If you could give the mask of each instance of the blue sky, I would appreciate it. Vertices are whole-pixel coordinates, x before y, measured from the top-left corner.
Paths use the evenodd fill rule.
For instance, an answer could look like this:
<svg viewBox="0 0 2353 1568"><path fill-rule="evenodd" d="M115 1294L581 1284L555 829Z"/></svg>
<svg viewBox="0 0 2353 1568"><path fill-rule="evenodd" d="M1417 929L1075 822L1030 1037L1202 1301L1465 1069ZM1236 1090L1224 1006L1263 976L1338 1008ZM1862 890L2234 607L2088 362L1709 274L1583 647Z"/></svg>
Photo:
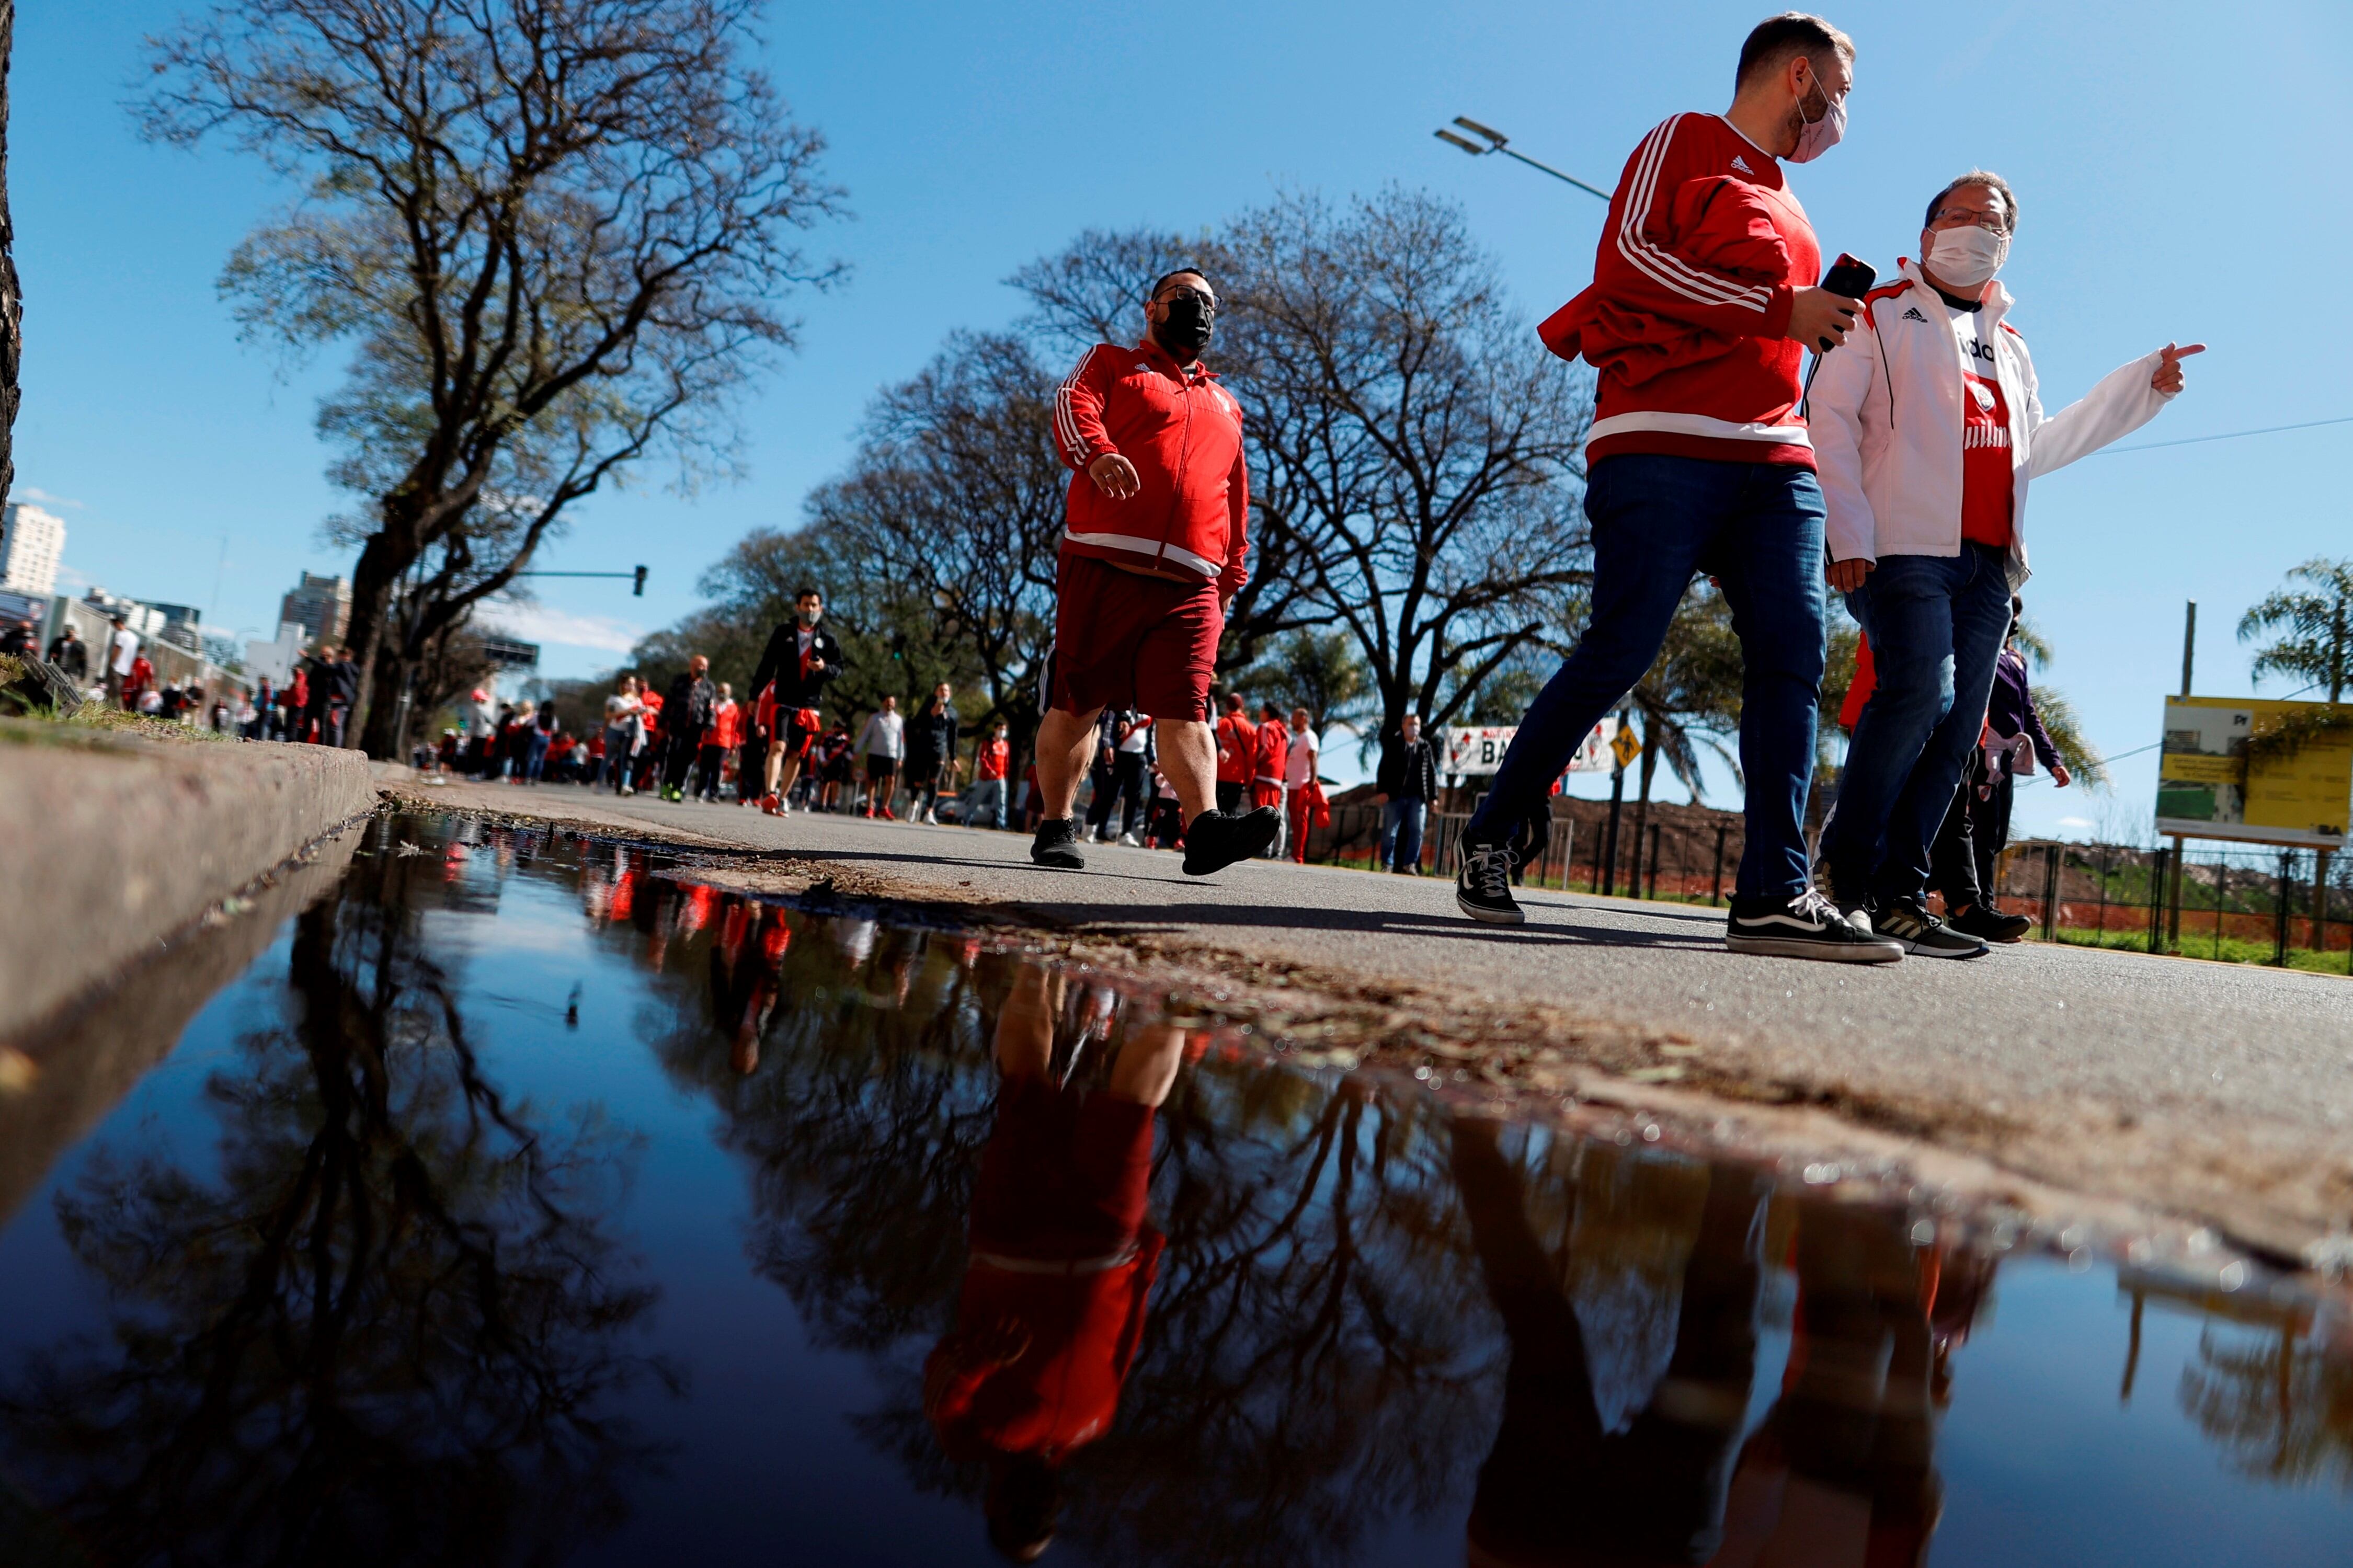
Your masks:
<svg viewBox="0 0 2353 1568"><path fill-rule="evenodd" d="M806 346L748 408L745 481L681 499L650 472L629 492L594 499L545 564L583 570L653 566L643 600L617 583L547 584L534 626L555 675L609 667L617 646L691 607L693 578L748 528L797 521L806 490L838 468L873 389L918 368L952 328L1002 324L1019 306L1000 279L1087 226L1205 226L1285 184L1342 194L1404 181L1460 198L1533 321L1588 280L1601 204L1499 158L1470 159L1429 134L1458 112L1505 130L1525 149L1606 187L1641 132L1671 110L1723 108L1738 42L1759 5L1278 5L941 6L871 1L859 6L778 5L769 24L771 67L801 119L824 130L857 218L817 237L854 268L838 293L802 300ZM1971 163L2000 170L2021 193L2022 229L2006 277L2052 407L2167 338L2207 341L2189 393L2137 439L2157 441L2353 414L2341 321L2324 301L2353 243L2341 165L2353 139L2353 6L2025 3L1973 8L1847 5L1830 13L1862 49L1847 142L1792 178L1825 244L1891 266L1915 247L1925 196ZM186 7L138 0L19 12L11 175L27 310L17 490L60 498L71 571L124 594L200 605L225 629L263 628L298 570L342 570L317 527L338 505L311 421L332 362L290 369L239 342L213 282L236 239L287 195L257 165L217 148L193 155L140 143L121 106L138 75L141 40ZM2235 619L2299 560L2353 552L2343 485L2353 426L2090 459L2035 488L2031 609L2059 651L2051 672L2110 752L2154 742L2162 697L2178 683L2182 601L2200 601L2200 690L2250 690ZM2021 795L2021 827L2083 836L2105 816L2101 802L2040 787ZM2112 816L2146 817L2155 784L2153 752L2121 762Z"/></svg>

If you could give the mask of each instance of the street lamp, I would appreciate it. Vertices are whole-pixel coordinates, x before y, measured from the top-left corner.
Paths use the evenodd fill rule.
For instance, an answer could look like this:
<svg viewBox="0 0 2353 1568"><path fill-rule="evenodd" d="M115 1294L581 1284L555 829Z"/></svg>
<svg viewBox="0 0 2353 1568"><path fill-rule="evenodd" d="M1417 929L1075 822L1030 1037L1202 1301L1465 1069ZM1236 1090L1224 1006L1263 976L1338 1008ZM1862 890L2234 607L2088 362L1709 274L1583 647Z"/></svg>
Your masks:
<svg viewBox="0 0 2353 1568"><path fill-rule="evenodd" d="M1609 194L1549 165L1511 149L1504 134L1470 119L1458 115L1451 123L1484 140L1486 146L1442 127L1432 133L1439 139L1472 155L1500 153L1574 186L1606 202L1611 199Z"/></svg>

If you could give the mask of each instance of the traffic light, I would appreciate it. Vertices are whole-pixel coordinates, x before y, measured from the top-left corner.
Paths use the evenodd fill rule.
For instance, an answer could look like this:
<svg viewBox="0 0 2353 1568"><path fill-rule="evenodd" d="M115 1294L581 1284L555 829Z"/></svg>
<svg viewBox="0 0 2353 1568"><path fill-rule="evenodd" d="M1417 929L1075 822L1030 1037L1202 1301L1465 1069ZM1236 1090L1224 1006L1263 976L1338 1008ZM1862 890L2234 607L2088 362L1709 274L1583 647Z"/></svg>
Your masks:
<svg viewBox="0 0 2353 1568"><path fill-rule="evenodd" d="M642 596L648 574L648 567L641 564L635 567L633 596Z"/></svg>

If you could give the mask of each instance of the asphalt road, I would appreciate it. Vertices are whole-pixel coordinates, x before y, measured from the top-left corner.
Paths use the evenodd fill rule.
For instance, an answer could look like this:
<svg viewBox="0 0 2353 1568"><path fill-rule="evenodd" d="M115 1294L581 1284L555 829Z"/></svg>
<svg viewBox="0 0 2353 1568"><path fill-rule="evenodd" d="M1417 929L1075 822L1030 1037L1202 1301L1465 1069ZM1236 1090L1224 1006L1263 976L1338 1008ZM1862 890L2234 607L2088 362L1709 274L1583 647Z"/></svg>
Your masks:
<svg viewBox="0 0 2353 1568"><path fill-rule="evenodd" d="M623 800L575 789L460 785L419 792L450 805L631 824L848 868L923 892L1010 901L1056 922L1121 935L1155 933L1209 947L1418 989L1437 1006L1538 1004L1607 1023L1687 1037L1712 1069L1760 1084L1799 1085L1826 1100L1906 1107L1907 1117L2039 1178L2212 1215L2266 1244L2346 1226L2353 1205L2353 981L2344 977L2035 943L2004 947L1978 960L1844 965L1733 955L1723 948L1721 911L1526 889L1525 927L1476 926L1455 910L1451 881L1260 861L1202 880L1183 877L1174 853L1092 846L1085 873L1046 872L1029 864L1024 836L805 815L773 819L736 806Z"/></svg>

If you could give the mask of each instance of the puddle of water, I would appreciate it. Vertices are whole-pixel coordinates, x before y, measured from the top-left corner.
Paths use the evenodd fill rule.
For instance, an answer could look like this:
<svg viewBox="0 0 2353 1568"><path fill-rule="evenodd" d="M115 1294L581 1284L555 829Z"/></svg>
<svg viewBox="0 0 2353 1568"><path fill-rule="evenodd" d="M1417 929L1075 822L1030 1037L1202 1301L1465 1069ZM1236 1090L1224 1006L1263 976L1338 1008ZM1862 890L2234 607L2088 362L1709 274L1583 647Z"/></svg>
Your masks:
<svg viewBox="0 0 2353 1568"><path fill-rule="evenodd" d="M2343 1563L2353 1510L2353 1325L2253 1276L2137 1272L1919 1209L1806 1187L1648 1144L1479 1119L1420 1088L1260 1064L1236 1040L1104 983L961 934L742 899L633 850L412 818L378 822L337 891L296 917L0 1224L0 1562L411 1563L775 1561L924 1564L1020 1559L1113 1563L1843 1564Z"/></svg>

